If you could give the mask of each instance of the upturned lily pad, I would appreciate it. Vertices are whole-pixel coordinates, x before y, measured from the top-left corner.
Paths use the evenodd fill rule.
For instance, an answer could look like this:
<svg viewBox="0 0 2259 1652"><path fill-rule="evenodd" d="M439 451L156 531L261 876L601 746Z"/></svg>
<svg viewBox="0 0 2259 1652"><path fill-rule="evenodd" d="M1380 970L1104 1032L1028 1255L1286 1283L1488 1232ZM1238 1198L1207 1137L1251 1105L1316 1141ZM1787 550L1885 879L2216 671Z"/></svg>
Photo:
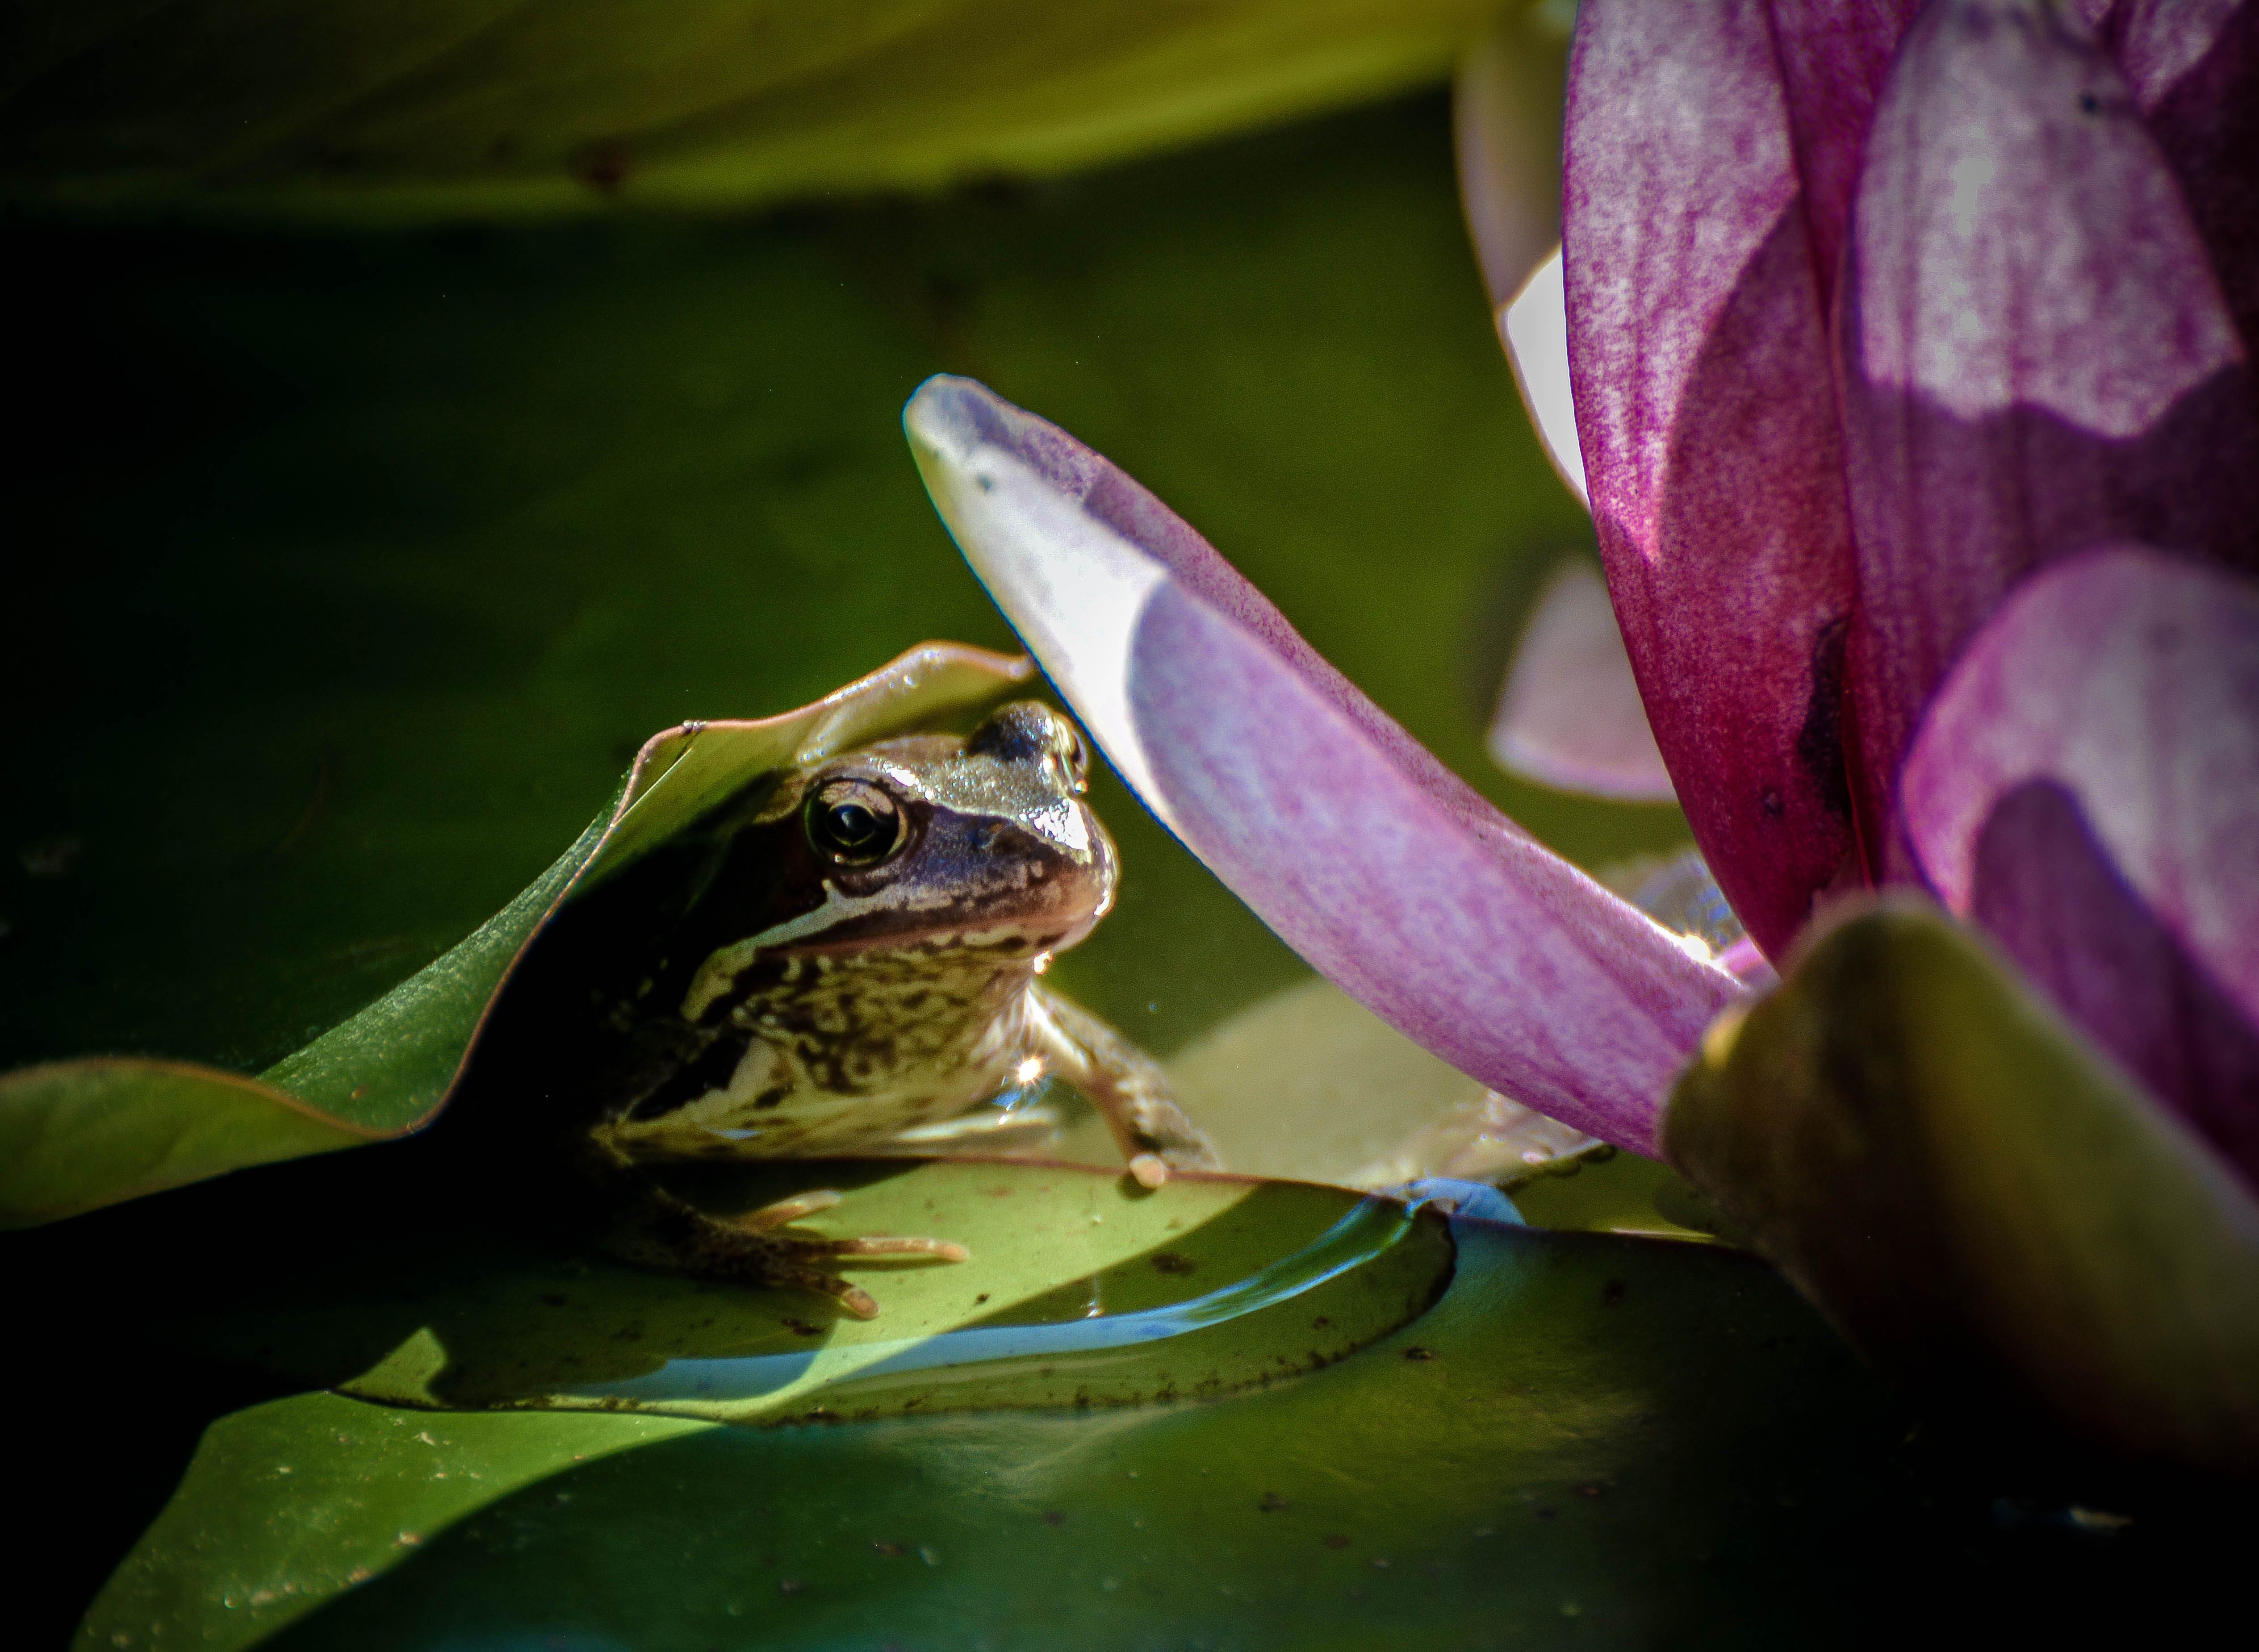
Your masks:
<svg viewBox="0 0 2259 1652"><path fill-rule="evenodd" d="M0 1184L0 1227L45 1221L239 1168L407 1133L425 1125L445 1105L490 1004L523 950L563 901L624 867L726 794L766 773L909 729L933 725L993 701L1031 675L1028 663L960 644L927 644L808 707L757 721L687 724L655 736L643 746L612 808L509 907L426 968L253 1080L189 1064L117 1058L46 1064L0 1076L0 1145L10 1150Z"/></svg>
<svg viewBox="0 0 2259 1652"><path fill-rule="evenodd" d="M2148 1098L1980 942L1928 903L1906 898L1844 915L1792 959L1778 992L1715 1028L1670 1103L1663 1135L1671 1157L1760 1251L1772 1257L1874 1358L1946 1405L2014 1419L2036 1408L2135 1457L2234 1475L2259 1474L2259 1204L2215 1151Z"/></svg>

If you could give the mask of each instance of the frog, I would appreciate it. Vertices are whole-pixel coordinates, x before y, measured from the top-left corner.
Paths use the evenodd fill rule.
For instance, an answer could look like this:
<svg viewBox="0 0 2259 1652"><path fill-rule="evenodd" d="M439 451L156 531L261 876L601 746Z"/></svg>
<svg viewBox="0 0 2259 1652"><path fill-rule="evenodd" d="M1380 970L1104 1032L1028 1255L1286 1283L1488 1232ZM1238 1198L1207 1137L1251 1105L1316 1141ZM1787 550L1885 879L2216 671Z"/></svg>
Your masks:
<svg viewBox="0 0 2259 1652"><path fill-rule="evenodd" d="M1105 1120L1137 1183L1156 1188L1174 1171L1217 1168L1213 1143L1176 1102L1162 1068L1122 1033L1043 979L1053 958L1084 940L1115 902L1119 851L1088 803L1089 751L1072 721L1041 701L1003 704L966 735L910 733L761 777L555 915L503 994L479 1063L513 1099L510 1137L544 1132L582 1194L577 1207L609 1250L636 1264L747 1284L818 1292L859 1319L876 1316L876 1300L837 1271L845 1258L881 1257L966 1260L965 1247L939 1237L827 1237L794 1227L838 1198L819 1187L733 1218L708 1212L662 1184L661 1167L679 1163L873 1157L912 1152L940 1126L1051 1079L1082 1094Z"/></svg>

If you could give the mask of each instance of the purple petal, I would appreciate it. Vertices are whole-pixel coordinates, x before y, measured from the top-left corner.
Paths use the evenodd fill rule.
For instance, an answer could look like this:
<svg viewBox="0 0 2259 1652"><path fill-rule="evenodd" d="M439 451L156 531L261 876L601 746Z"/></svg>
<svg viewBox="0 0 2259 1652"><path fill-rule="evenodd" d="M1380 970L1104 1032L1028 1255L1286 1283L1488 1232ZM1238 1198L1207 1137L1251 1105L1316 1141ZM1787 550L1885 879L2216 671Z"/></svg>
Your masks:
<svg viewBox="0 0 2259 1652"><path fill-rule="evenodd" d="M1778 951L1805 922L1814 894L1834 881L1853 848L1837 731L1842 637L1854 601L1849 527L1825 322L1771 23L1757 0L1588 0L1579 18L1567 117L1564 225L1570 353L1584 464L1611 592L1650 722L1696 837L1729 901L1762 948Z"/></svg>
<svg viewBox="0 0 2259 1652"><path fill-rule="evenodd" d="M1727 973L1690 958L1667 933L1536 844L1460 781L1312 650L1267 602L1165 506L1103 458L968 380L938 377L921 388L905 409L905 425L930 495L966 555L1123 777L1190 848L1310 962L1410 1036L1470 1074L1565 1122L1636 1150L1649 1151L1662 1093L1713 1015L1744 993Z"/></svg>
<svg viewBox="0 0 2259 1652"><path fill-rule="evenodd" d="M2180 185L2248 348L2259 335L2259 4L2250 0L2121 0L2099 25Z"/></svg>
<svg viewBox="0 0 2259 1652"><path fill-rule="evenodd" d="M1889 61L1921 0L1770 0L1772 31L1823 313L1830 310L1863 146L1873 109Z"/></svg>
<svg viewBox="0 0 2259 1652"><path fill-rule="evenodd" d="M2137 547L2112 546L2060 563L2021 585L1975 636L1934 702L1908 756L1901 795L1904 830L1926 876L1952 910L1981 922L2032 977L2153 1091L2259 1179L2259 583Z"/></svg>
<svg viewBox="0 0 2259 1652"><path fill-rule="evenodd" d="M1547 586L1528 623L1489 732L1488 747L1494 759L1507 770L1561 789L1635 801L1671 801L1675 795L1645 716L1604 583L1584 562L1571 562Z"/></svg>
<svg viewBox="0 0 2259 1652"><path fill-rule="evenodd" d="M1861 603L1850 637L1849 670L1870 819L1887 818L1887 790L1921 708L1970 633L2026 570L2113 537L2259 566L2259 440L2241 346L2177 189L2115 68L2073 18L2016 0L1951 0L1927 11L1906 35L1878 103L1856 206L1843 296L1844 402Z"/></svg>

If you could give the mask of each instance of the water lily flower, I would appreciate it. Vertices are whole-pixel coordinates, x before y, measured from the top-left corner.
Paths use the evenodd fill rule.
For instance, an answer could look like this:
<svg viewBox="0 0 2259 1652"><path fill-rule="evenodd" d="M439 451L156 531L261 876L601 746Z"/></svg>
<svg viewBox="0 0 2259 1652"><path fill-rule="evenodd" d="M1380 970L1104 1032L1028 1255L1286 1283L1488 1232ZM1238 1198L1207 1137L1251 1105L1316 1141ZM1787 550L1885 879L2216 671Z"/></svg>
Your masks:
<svg viewBox="0 0 2259 1652"><path fill-rule="evenodd" d="M2251 203L2258 8L2088 4L2080 15L2034 0L1599 4L1586 7L1572 66L1565 148L1564 274L1577 430L1609 584L1650 722L1699 843L1752 936L1778 953L1831 887L1913 883L1975 920L2103 1045L2252 1176L2259 1164L2259 428L2244 337L2259 313L2259 246L2222 195Z"/></svg>
<svg viewBox="0 0 2259 1652"><path fill-rule="evenodd" d="M2041 1L1586 0L1572 54L1565 149L1563 283L1578 451L1563 474L1586 483L1631 673L1695 837L1757 949L1785 965L1822 898L1847 889L1911 885L1974 924L2207 1147L2259 1180L2259 431L2244 340L2259 312L2259 244L2231 203L2251 196L2259 5L2050 7ZM933 500L969 560L1128 781L1179 837L1312 963L1413 1037L1483 1081L1603 1139L1651 1155L1673 1081L1713 1024L1730 1036L1750 998L1731 970L1657 928L1539 845L1454 777L1333 669L1195 531L1108 459L970 381L939 378L912 397L905 424ZM2259 1257L2259 1207L2227 1172L2229 1248Z"/></svg>

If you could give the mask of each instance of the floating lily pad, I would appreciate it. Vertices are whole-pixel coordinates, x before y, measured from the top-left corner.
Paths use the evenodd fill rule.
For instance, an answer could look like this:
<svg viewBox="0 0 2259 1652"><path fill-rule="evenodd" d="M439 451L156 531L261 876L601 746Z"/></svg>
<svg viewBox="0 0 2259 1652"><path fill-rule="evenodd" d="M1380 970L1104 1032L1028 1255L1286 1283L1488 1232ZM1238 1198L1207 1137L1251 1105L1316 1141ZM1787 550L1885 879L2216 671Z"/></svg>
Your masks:
<svg viewBox="0 0 2259 1652"><path fill-rule="evenodd" d="M432 1413L308 1393L239 1412L209 1431L174 1500L103 1592L82 1631L87 1643L378 1645L564 1643L650 1648L832 1644L1343 1645L1412 1638L1441 1645L1702 1642L1729 1623L1735 1643L1855 1640L1909 1533L1890 1488L1896 1429L1878 1387L1768 1268L1725 1251L1454 1222L1459 1264L1449 1292L1426 1315L1358 1354L1244 1398L1103 1411L1000 1412L776 1431L636 1415Z"/></svg>
<svg viewBox="0 0 2259 1652"><path fill-rule="evenodd" d="M1065 1165L899 1162L889 1166L781 1165L677 1177L677 1186L705 1207L729 1214L820 1185L845 1188L844 1201L803 1223L818 1233L939 1235L970 1248L968 1263L850 1267L882 1305L875 1321L842 1317L828 1299L659 1274L452 1223L325 1268L317 1294L288 1277L262 1301L182 1328L178 1334L231 1364L367 1399L427 1407L636 1411L750 1423L938 1413L1001 1406L1087 1407L1215 1395L1320 1367L1393 1330L1425 1309L1450 1277L1450 1254L1439 1219L1336 1188L1183 1175L1151 1192L1120 1172Z"/></svg>

